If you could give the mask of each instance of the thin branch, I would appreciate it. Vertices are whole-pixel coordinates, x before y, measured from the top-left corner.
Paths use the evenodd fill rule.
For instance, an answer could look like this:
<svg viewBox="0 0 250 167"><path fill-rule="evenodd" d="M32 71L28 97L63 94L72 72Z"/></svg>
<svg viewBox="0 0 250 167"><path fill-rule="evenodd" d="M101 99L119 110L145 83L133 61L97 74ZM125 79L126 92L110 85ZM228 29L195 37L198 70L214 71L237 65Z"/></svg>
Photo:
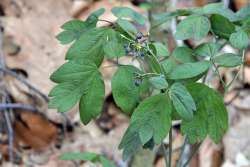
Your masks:
<svg viewBox="0 0 250 167"><path fill-rule="evenodd" d="M29 105L16 103L0 103L0 111L6 110L9 109L17 109L28 110L33 112L37 112L38 110L34 107Z"/></svg>
<svg viewBox="0 0 250 167"><path fill-rule="evenodd" d="M245 55L246 57L245 51L247 50L242 50L242 64L243 62L242 67L242 81L244 85L245 79L245 58L246 60Z"/></svg>
<svg viewBox="0 0 250 167"><path fill-rule="evenodd" d="M177 167L180 167L182 163L182 159L185 148L188 142L186 141L188 141L186 135L184 138L184 141L181 147L181 150L179 158L177 162Z"/></svg>
<svg viewBox="0 0 250 167"><path fill-rule="evenodd" d="M3 47L2 49L3 45L3 34L1 28L2 30L1 24L0 27L0 67L3 68L5 67L5 62L3 52ZM3 75L3 74L0 70L0 77L4 76Z"/></svg>
<svg viewBox="0 0 250 167"><path fill-rule="evenodd" d="M221 83L222 84L225 91L226 93L227 89L226 84L220 74L218 68L218 66L216 66L214 61L212 58L211 61L215 69L215 72L217 76L218 76Z"/></svg>
<svg viewBox="0 0 250 167"><path fill-rule="evenodd" d="M240 68L241 70L242 68L242 84L244 84L245 80L245 50L242 50L242 62L243 62ZM238 92L227 102L225 102L225 105L230 105L240 94L240 90L238 90ZM238 72L233 79L228 85L228 87L232 84L234 80L238 77L240 70Z"/></svg>
<svg viewBox="0 0 250 167"><path fill-rule="evenodd" d="M98 21L106 22L112 25L114 25L114 23L108 20L102 19L98 19Z"/></svg>
<svg viewBox="0 0 250 167"><path fill-rule="evenodd" d="M238 77L240 73L241 68L243 72L242 75L243 73L243 82L244 80L244 70L245 56L245 50L243 50L241 51L242 57L242 64L238 70L237 74L235 75L233 79L232 79L228 85L226 85L226 88L227 90Z"/></svg>
<svg viewBox="0 0 250 167"><path fill-rule="evenodd" d="M163 150L165 162L166 166L169 166L169 163L171 163L171 161L169 162L169 160L170 156L171 156L171 160L172 159L172 154L173 153L174 153L182 149L183 146L178 147L174 148L172 148L172 137L171 138L171 139L169 138L169 143L169 147L167 150L163 142L162 141L161 146ZM171 135L172 136L172 128L171 129L169 132L169 137L170 137ZM178 124L181 122L176 122L176 124ZM172 126L174 126L173 124L175 123L173 123ZM171 154L171 155L168 155L170 154Z"/></svg>
<svg viewBox="0 0 250 167"><path fill-rule="evenodd" d="M161 76L161 74L155 73L147 73L143 74L135 73L137 74L136 78L142 78L154 76Z"/></svg>
<svg viewBox="0 0 250 167"><path fill-rule="evenodd" d="M172 149L172 153L174 153L180 150L181 149L181 145L180 147L177 147ZM166 151L167 155L169 152L169 150L167 148Z"/></svg>
<svg viewBox="0 0 250 167"><path fill-rule="evenodd" d="M169 154L168 161L168 167L171 167L172 157L172 127L171 125L169 132L169 152L168 156Z"/></svg>
<svg viewBox="0 0 250 167"><path fill-rule="evenodd" d="M2 79L4 74L6 74L10 75L14 77L21 82L25 84L28 88L32 90L38 94L47 102L49 101L49 98L44 94L32 85L21 76L14 72L6 68L5 63L2 45L3 41L3 35L1 29L1 24L0 26L0 80ZM8 111L4 111L3 115L4 115L7 126L9 147L9 156L11 161L13 161L13 143L14 133L11 124L10 116ZM3 102L5 103L0 105L0 110L8 110L20 108L18 109L24 109L28 111L35 111L36 109L26 105L25 106L21 104L12 104L10 103L6 104L7 98L5 94L4 97ZM70 124L71 126L71 122L65 113L62 114L62 115L65 119L67 124ZM5 89L5 87L1 87L0 90Z"/></svg>
<svg viewBox="0 0 250 167"><path fill-rule="evenodd" d="M202 83L205 84L206 82L206 81L208 74L209 71L207 71L207 72L203 78L202 79Z"/></svg>
<svg viewBox="0 0 250 167"><path fill-rule="evenodd" d="M13 144L14 138L14 133L11 121L10 116L8 111L6 111L5 110L4 115L6 121L8 132L8 141L9 147L8 149L10 158L10 162L14 162L13 150L14 146Z"/></svg>
<svg viewBox="0 0 250 167"><path fill-rule="evenodd" d="M14 134L11 121L9 113L5 112L3 114L5 121L7 125L8 137L8 142L9 146L8 150L9 158L11 162L14 162L13 150L13 146ZM0 27L0 68L5 68L5 61L3 51L3 34L1 24ZM2 101L6 102L7 101L5 93L4 94L3 92ZM0 79L2 79L4 74L0 71ZM5 88L2 86L0 89L2 89L4 90Z"/></svg>
<svg viewBox="0 0 250 167"><path fill-rule="evenodd" d="M38 94L47 102L49 101L49 98L46 96L48 95L46 95L39 90L27 81L26 80L26 79L14 72L8 69L1 67L0 66L0 71L4 72L6 74L10 75L14 77L18 80L24 84L30 89Z"/></svg>
<svg viewBox="0 0 250 167"><path fill-rule="evenodd" d="M242 92L238 91L228 102L225 102L225 105L230 105L238 96L239 98L240 93Z"/></svg>
<svg viewBox="0 0 250 167"><path fill-rule="evenodd" d="M167 151L165 146L163 142L162 141L161 146L163 150L163 153L166 166L168 163L168 157L167 159L168 155L168 151Z"/></svg>
<svg viewBox="0 0 250 167"><path fill-rule="evenodd" d="M27 81L26 79L14 72L6 68L2 65L1 67L0 65L0 72L2 71L4 73L10 75L14 77L18 80L24 84L30 89L41 96L48 104L49 100L49 99L46 94L43 93L34 86ZM65 119L66 123L67 124L71 125L71 122L65 113L62 113L63 118ZM34 108L28 107L26 106L25 108L24 106L21 107L20 105L19 106L15 106L15 103L14 106L18 108L19 107L23 108L22 107L23 107L27 110L31 111L35 111ZM10 106L12 104L8 104L10 108ZM2 55L0 55L0 57L1 59L1 56L4 56ZM1 54L1 50L0 49L0 54ZM0 43L1 45L1 40Z"/></svg>
<svg viewBox="0 0 250 167"><path fill-rule="evenodd" d="M194 147L193 151L188 159L184 164L183 167L187 167L190 162L194 156L198 151L202 143L202 142L199 143L194 146Z"/></svg>
<svg viewBox="0 0 250 167"><path fill-rule="evenodd" d="M226 85L226 89L228 89L238 77L240 73L240 68L237 73L229 83L229 84Z"/></svg>

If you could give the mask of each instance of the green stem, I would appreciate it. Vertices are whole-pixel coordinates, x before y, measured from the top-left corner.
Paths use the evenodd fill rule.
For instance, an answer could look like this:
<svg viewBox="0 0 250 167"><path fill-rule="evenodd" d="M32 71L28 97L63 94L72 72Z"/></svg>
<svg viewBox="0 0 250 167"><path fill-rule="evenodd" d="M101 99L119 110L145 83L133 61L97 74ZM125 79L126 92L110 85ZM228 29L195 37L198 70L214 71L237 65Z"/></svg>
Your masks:
<svg viewBox="0 0 250 167"><path fill-rule="evenodd" d="M184 164L183 167L187 167L194 156L198 151L202 143L201 142L197 144L196 144L191 155L188 159Z"/></svg>
<svg viewBox="0 0 250 167"><path fill-rule="evenodd" d="M147 43L147 51L149 51L149 52L152 56L152 57L157 64L158 64L160 68L160 72L162 73L163 71L162 67L157 57L151 50L148 45Z"/></svg>
<svg viewBox="0 0 250 167"><path fill-rule="evenodd" d="M225 91L226 93L227 89L226 84L222 78L219 72L218 67L219 66L216 66L214 61L212 57L211 59L210 59L215 69L215 72L219 78L221 83L222 84Z"/></svg>
<svg viewBox="0 0 250 167"><path fill-rule="evenodd" d="M242 81L244 84L245 78L245 50L243 50L242 55L243 55L242 60L243 63L242 68Z"/></svg>
<svg viewBox="0 0 250 167"><path fill-rule="evenodd" d="M138 72L136 77L139 78L143 78L149 76L160 76L161 74L154 73L150 73L140 74Z"/></svg>
<svg viewBox="0 0 250 167"><path fill-rule="evenodd" d="M169 132L169 152L168 163L168 167L171 167L172 157L172 127L171 125Z"/></svg>
<svg viewBox="0 0 250 167"><path fill-rule="evenodd" d="M121 34L120 35L120 36L128 41L133 43L134 41L126 37L125 35Z"/></svg>
<svg viewBox="0 0 250 167"><path fill-rule="evenodd" d="M227 91L228 89L239 75L240 73L240 68L237 73L234 77L226 87Z"/></svg>
<svg viewBox="0 0 250 167"><path fill-rule="evenodd" d="M109 24L114 25L114 23L108 20L102 19L98 19L98 21L109 23Z"/></svg>
<svg viewBox="0 0 250 167"><path fill-rule="evenodd" d="M182 145L180 154L179 158L177 162L177 165L175 166L180 167L181 166L183 154L186 146L188 142L187 143L187 138L185 135L184 140L184 141Z"/></svg>
<svg viewBox="0 0 250 167"><path fill-rule="evenodd" d="M203 78L202 81L203 85L204 83L205 85L206 81L208 75L209 69Z"/></svg>
<svg viewBox="0 0 250 167"><path fill-rule="evenodd" d="M223 47L224 49L224 47L228 42L229 41L225 41L220 45L222 46L218 49L221 50Z"/></svg>
<svg viewBox="0 0 250 167"><path fill-rule="evenodd" d="M167 166L168 162L168 153L165 146L163 142L162 141L161 146L163 150L163 153L166 166Z"/></svg>
<svg viewBox="0 0 250 167"><path fill-rule="evenodd" d="M242 64L239 69L237 73L231 81L226 87L227 91L228 89L239 75L240 73L241 68L244 72L245 55L245 50L243 50L241 51L242 57Z"/></svg>

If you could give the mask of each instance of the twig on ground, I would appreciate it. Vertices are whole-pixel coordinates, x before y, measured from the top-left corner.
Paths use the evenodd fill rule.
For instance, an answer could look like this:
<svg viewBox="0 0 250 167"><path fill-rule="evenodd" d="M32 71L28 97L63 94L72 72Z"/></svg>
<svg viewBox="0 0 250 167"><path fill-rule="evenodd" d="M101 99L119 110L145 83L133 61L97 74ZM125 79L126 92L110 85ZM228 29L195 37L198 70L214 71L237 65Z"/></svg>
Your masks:
<svg viewBox="0 0 250 167"><path fill-rule="evenodd" d="M24 84L30 89L38 94L47 102L49 101L49 98L43 93L27 81L26 80L26 79L14 72L6 68L0 67L0 71L1 71L6 74L10 75L14 77L18 80Z"/></svg>
<svg viewBox="0 0 250 167"><path fill-rule="evenodd" d="M14 133L11 121L10 114L6 109L4 112L4 115L7 126L8 132L8 137L9 151L8 149L9 153L9 156L10 162L14 162L14 157L13 153L14 143L13 145L14 139Z"/></svg>
<svg viewBox="0 0 250 167"><path fill-rule="evenodd" d="M0 66L0 71L2 71L4 73L12 76L19 80L19 81L23 83L30 89L41 96L48 104L49 100L49 99L45 94L40 91L35 87L27 81L23 77L8 69L4 68ZM22 108L24 109L26 107L27 110L32 111L30 110L35 111L35 108L27 107L29 106L23 106L21 107L20 103L19 105L15 104L14 105L8 104L9 105L4 107L7 107L12 108L10 107L15 107L15 109L20 108L20 109ZM64 118L66 126L67 125L73 126L70 120L66 114L64 113L62 113L62 117ZM66 131L66 127L65 125L64 132L65 133Z"/></svg>
<svg viewBox="0 0 250 167"><path fill-rule="evenodd" d="M11 162L14 162L13 150L13 146L14 134L11 121L10 114L6 109L3 114L7 127L8 137L8 142L9 146L8 150L9 154L9 158ZM0 26L0 68L5 68L5 62L3 52L3 33L1 25ZM8 99L7 98L7 94L6 96L4 84L2 84L0 89L1 91L1 101L5 103L6 103ZM4 75L1 71L0 71L0 79L1 81Z"/></svg>
<svg viewBox="0 0 250 167"><path fill-rule="evenodd" d="M16 103L0 103L0 111L3 111L9 109L19 109L26 110L34 112L35 112L39 111L34 107L29 105Z"/></svg>

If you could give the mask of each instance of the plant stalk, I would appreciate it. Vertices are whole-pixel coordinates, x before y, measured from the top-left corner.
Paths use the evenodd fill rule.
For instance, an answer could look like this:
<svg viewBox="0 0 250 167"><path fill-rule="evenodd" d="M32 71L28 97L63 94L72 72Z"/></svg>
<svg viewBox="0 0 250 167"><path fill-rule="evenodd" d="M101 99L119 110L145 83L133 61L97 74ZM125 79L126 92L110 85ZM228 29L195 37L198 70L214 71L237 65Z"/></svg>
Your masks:
<svg viewBox="0 0 250 167"><path fill-rule="evenodd" d="M182 159L184 152L186 146L188 142L187 143L187 138L185 135L183 145L181 146L181 150L179 158L177 162L177 166L176 164L177 167L181 167L182 162L183 160Z"/></svg>
<svg viewBox="0 0 250 167"><path fill-rule="evenodd" d="M167 151L165 146L163 142L162 141L161 145L163 152L165 163L166 167L168 163L168 151Z"/></svg>
<svg viewBox="0 0 250 167"><path fill-rule="evenodd" d="M172 127L171 125L169 132L169 152L168 156L169 154L168 161L168 167L171 167L172 157Z"/></svg>
<svg viewBox="0 0 250 167"><path fill-rule="evenodd" d="M194 146L194 147L193 151L188 159L184 164L183 167L187 167L194 156L198 151L202 143L202 142L199 143Z"/></svg>

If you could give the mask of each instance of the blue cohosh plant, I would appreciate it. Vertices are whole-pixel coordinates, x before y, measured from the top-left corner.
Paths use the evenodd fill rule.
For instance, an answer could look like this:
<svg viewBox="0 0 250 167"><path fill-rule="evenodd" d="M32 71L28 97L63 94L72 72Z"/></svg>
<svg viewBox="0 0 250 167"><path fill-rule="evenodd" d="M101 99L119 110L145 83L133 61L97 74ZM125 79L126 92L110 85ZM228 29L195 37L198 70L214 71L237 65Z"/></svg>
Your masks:
<svg viewBox="0 0 250 167"><path fill-rule="evenodd" d="M50 79L57 84L51 91L49 95L51 99L49 103L49 108L57 108L59 112L66 112L78 103L81 121L86 125L101 113L105 95L103 78L99 70L104 59L115 59L117 70L112 79L112 92L115 102L123 112L130 116L130 123L119 145L119 149L123 149L123 156L125 160L136 152L140 147L149 148L159 145L169 133L171 137L172 120L181 120L181 133L187 137L188 142L192 144L201 142L208 136L216 143L218 143L228 127L228 115L221 95L215 90L199 81L204 80L209 70L213 70L217 74L226 91L231 84L226 85L219 73L219 67L241 67L244 63L244 50L248 47L250 28L250 6L246 6L236 13L226 8L220 2L199 8L185 9L155 15L151 24L151 29L174 18L184 18L178 24L174 37L178 40L192 39L201 43L193 48L186 46L176 47L171 54L164 43L148 40L151 34L141 34L130 21L143 25L147 21L142 15L126 7L113 7L112 12L118 19L113 23L98 18L105 12L104 8L94 12L84 21L72 20L61 26L63 30L56 38L63 44L71 44L66 54L67 62L60 67L52 74ZM105 166L114 166L101 156L96 154L77 154L73 153L64 155L62 159L79 159L100 162ZM133 56L133 59L139 62L140 68L130 65L118 64L121 56ZM222 49L225 44L229 44L238 52L234 53L223 53ZM96 27L97 21L106 21L112 26L102 27ZM209 35L214 38L204 38Z"/></svg>

